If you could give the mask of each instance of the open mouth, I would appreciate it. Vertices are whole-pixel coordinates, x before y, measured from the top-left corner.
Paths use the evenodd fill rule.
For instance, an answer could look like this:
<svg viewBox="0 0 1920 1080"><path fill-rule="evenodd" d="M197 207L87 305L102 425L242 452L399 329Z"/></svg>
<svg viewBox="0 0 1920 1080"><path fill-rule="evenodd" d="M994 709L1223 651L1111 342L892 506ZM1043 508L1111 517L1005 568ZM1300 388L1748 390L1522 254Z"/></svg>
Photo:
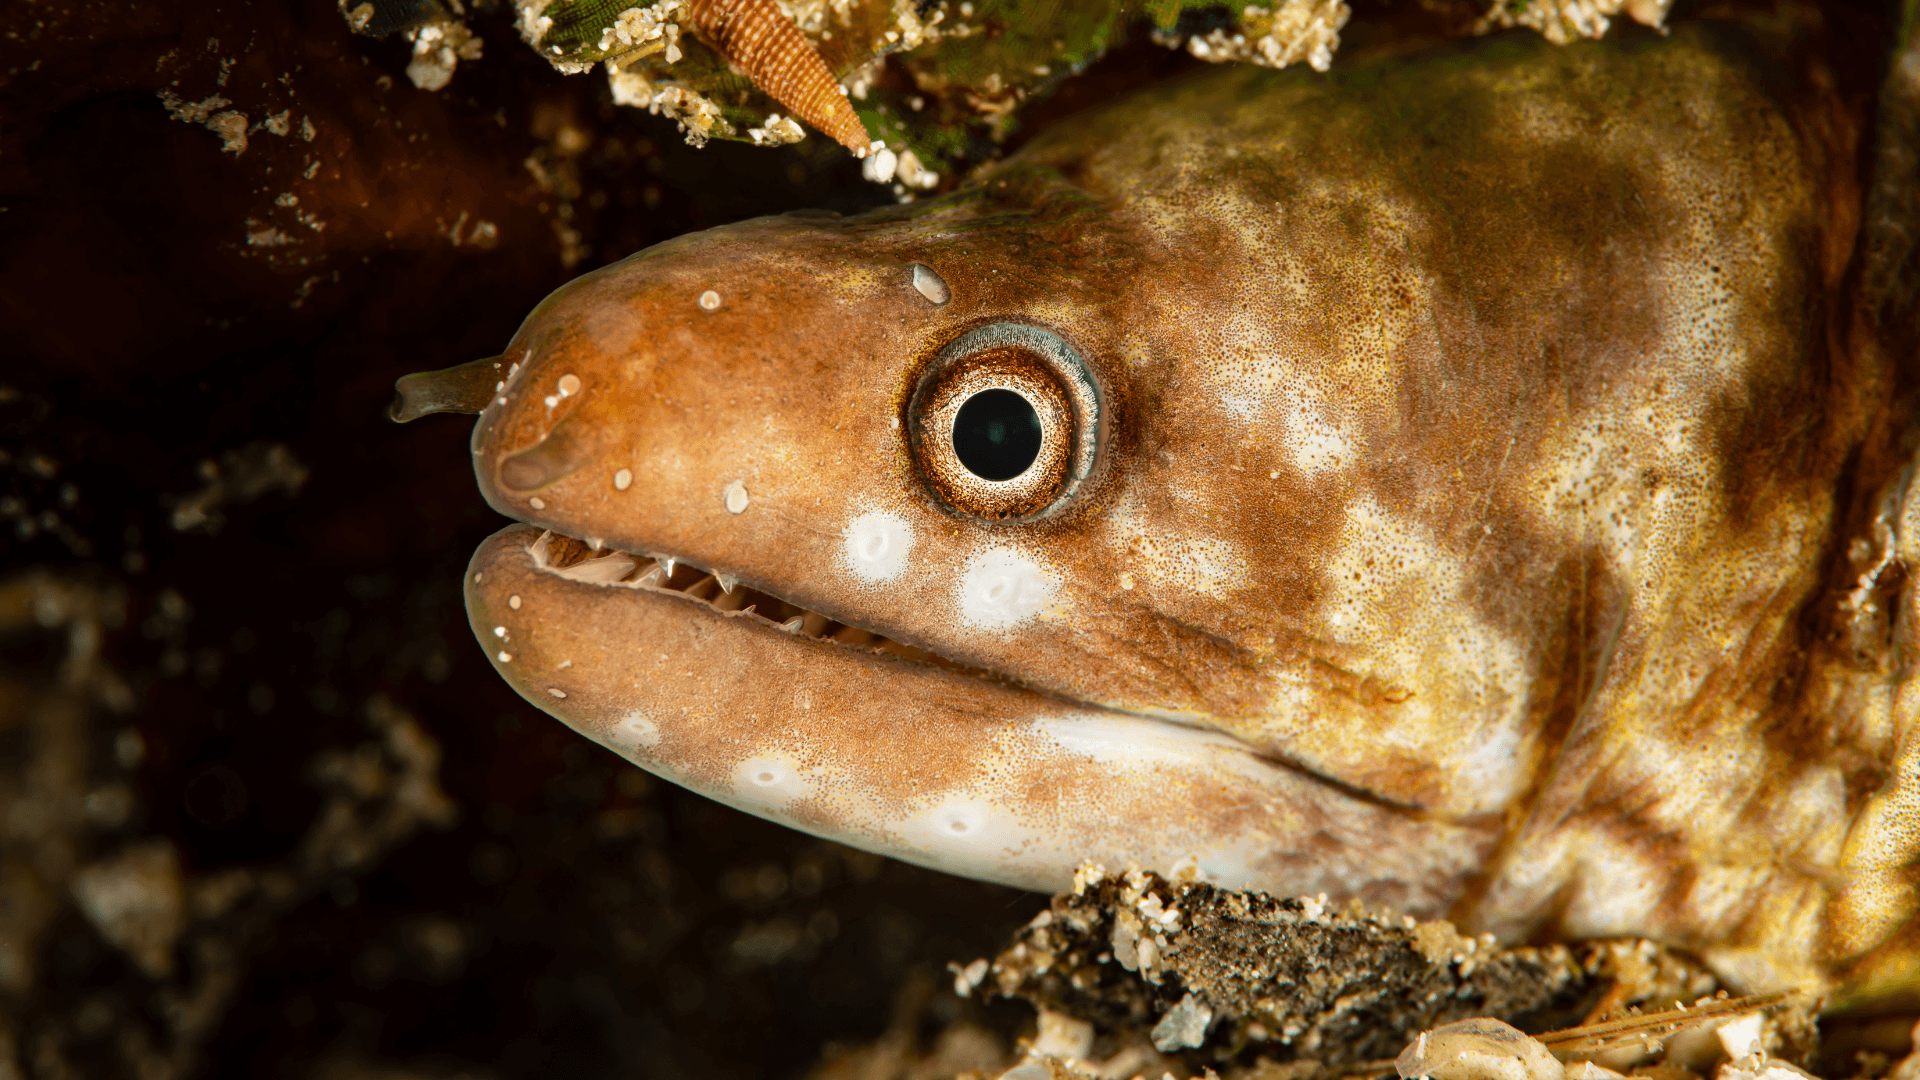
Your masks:
<svg viewBox="0 0 1920 1080"><path fill-rule="evenodd" d="M1254 884L1283 879L1295 890L1329 890L1421 869L1409 906L1443 912L1457 895L1459 878L1491 851L1498 830L1481 823L1455 825L1367 795L1214 729L1061 696L834 618L678 558L597 545L538 525L505 527L477 549L466 586L470 622L500 671L526 700L643 768L732 806L830 838L942 869L1028 888L1065 888L1084 860L1171 866L1195 858L1218 880Z"/></svg>
<svg viewBox="0 0 1920 1080"><path fill-rule="evenodd" d="M737 580L673 557L646 555L614 548L599 547L548 529L527 550L536 568L574 582L610 587L672 593L703 604L718 613L755 618L788 633L844 647L864 649L985 678L996 678L992 673L964 665L933 653L804 608L772 594L740 584Z"/></svg>

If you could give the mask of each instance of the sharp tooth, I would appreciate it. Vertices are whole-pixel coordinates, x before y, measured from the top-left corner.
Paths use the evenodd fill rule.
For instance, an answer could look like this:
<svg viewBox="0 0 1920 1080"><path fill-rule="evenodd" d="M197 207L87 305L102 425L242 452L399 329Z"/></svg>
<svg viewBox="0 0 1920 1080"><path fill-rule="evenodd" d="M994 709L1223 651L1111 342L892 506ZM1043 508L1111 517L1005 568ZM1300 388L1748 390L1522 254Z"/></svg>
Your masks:
<svg viewBox="0 0 1920 1080"><path fill-rule="evenodd" d="M654 563L639 574L632 583L639 586L656 587L664 582L665 576L663 568L658 562Z"/></svg>
<svg viewBox="0 0 1920 1080"><path fill-rule="evenodd" d="M804 618L799 615L780 624L779 628L791 634L802 632Z"/></svg>
<svg viewBox="0 0 1920 1080"><path fill-rule="evenodd" d="M747 594L744 589L736 593L723 592L711 598L710 603L717 609L723 611L731 611L743 606Z"/></svg>
<svg viewBox="0 0 1920 1080"><path fill-rule="evenodd" d="M543 568L548 566L551 542L553 535L552 530L546 530L528 549L536 566Z"/></svg>
<svg viewBox="0 0 1920 1080"><path fill-rule="evenodd" d="M716 573L716 577L723 592L730 594L737 583L738 579L728 575Z"/></svg>
<svg viewBox="0 0 1920 1080"><path fill-rule="evenodd" d="M599 558L588 560L556 571L560 576L576 581L606 584L620 581L638 565L628 556L621 554L613 554Z"/></svg>
<svg viewBox="0 0 1920 1080"><path fill-rule="evenodd" d="M669 578L673 575L677 560L672 557L667 557L660 560L664 570L663 578Z"/></svg>

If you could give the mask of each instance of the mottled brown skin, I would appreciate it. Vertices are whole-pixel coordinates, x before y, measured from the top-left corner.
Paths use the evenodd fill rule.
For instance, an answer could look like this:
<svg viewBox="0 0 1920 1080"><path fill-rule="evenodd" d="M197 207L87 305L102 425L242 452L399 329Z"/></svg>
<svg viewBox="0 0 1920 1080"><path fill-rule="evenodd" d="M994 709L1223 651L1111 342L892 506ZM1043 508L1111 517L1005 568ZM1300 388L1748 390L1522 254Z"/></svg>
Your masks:
<svg viewBox="0 0 1920 1080"><path fill-rule="evenodd" d="M520 520L476 553L467 594L476 634L528 700L651 769L759 814L929 864L1036 887L1059 887L1082 856L1166 868L1186 856L1224 884L1365 900L1516 939L1643 934L1696 951L1736 988L1811 987L1858 1006L1913 993L1920 781L1910 559L1920 557L1920 497L1906 498L1910 410L1890 350L1911 338L1899 305L1861 299L1863 110L1816 67L1736 27L1679 26L1670 37L1555 49L1522 36L1315 77L1225 68L1146 92L1050 132L969 190L865 218L770 218L671 241L567 285L534 311L505 354L514 371L475 429L476 469L489 502ZM937 500L911 445L908 402L936 354L971 328L1006 322L1042 327L1074 346L1101 386L1105 428L1094 478L1058 511L1015 523L972 518ZM794 634L663 589L566 581L527 550L541 529L707 567L776 597L965 665L958 671ZM952 288L940 305L910 284L918 262ZM907 554L877 570L858 553L867 542Z"/></svg>

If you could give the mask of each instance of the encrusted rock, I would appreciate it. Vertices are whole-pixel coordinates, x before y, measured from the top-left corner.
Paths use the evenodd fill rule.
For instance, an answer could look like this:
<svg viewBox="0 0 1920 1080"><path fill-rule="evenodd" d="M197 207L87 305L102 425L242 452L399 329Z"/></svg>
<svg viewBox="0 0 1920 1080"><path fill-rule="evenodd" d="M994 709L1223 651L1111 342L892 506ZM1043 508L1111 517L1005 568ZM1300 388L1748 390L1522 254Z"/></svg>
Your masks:
<svg viewBox="0 0 1920 1080"><path fill-rule="evenodd" d="M1059 895L983 973L969 967L959 982L1027 1000L1046 1011L1086 1019L1106 1030L1147 1034L1162 1052L1197 1048L1204 1059L1224 1061L1253 1045L1268 1058L1313 1058L1329 1067L1393 1058L1425 1031L1474 1017L1497 1017L1520 1029L1537 1032L1576 1025L1598 1005L1614 1008L1695 997L1714 990L1713 980L1696 966L1645 941L1600 943L1575 952L1565 947L1502 949L1489 937L1468 938L1443 921L1426 922L1357 909L1336 910L1320 900L1230 891L1199 881L1170 882L1157 874L1135 870L1110 876L1095 866L1081 872L1075 891Z"/></svg>

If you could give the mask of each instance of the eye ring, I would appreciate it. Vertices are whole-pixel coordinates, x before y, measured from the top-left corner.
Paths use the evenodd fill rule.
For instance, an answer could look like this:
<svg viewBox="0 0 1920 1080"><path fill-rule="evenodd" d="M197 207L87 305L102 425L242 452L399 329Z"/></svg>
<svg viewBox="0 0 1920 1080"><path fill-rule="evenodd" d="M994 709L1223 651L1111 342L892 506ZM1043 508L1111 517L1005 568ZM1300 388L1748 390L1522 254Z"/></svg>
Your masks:
<svg viewBox="0 0 1920 1080"><path fill-rule="evenodd" d="M909 406L910 445L918 468L934 494L955 511L982 520L1017 522L1047 517L1066 507L1094 476L1105 427L1101 386L1076 348L1052 331L1021 323L996 323L967 332L946 346L923 373Z"/></svg>

